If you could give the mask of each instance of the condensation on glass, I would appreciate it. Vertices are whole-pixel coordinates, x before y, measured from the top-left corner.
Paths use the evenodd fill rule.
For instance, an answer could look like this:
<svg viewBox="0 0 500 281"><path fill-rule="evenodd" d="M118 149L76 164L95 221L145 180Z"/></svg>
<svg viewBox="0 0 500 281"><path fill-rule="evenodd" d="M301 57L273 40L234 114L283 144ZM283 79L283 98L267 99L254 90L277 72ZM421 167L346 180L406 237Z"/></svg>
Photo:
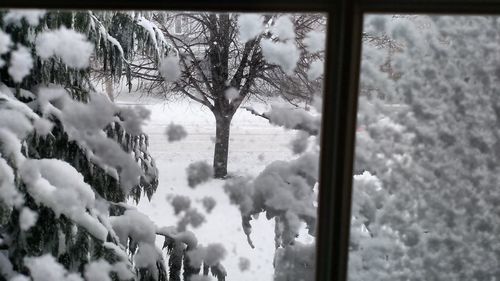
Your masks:
<svg viewBox="0 0 500 281"><path fill-rule="evenodd" d="M287 14L269 13L253 14L153 11L109 11L1 10L0 15L0 275L7 280L42 280L109 280L109 276L122 280L308 280L314 280L318 173L326 20L323 14Z"/></svg>
<svg viewBox="0 0 500 281"><path fill-rule="evenodd" d="M499 276L500 252L500 214L498 206L500 198L500 160L500 96L498 90L500 83L500 17L486 16L407 15L365 15L364 22L356 137L356 145L353 187L351 233L349 252L349 280L497 280Z"/></svg>

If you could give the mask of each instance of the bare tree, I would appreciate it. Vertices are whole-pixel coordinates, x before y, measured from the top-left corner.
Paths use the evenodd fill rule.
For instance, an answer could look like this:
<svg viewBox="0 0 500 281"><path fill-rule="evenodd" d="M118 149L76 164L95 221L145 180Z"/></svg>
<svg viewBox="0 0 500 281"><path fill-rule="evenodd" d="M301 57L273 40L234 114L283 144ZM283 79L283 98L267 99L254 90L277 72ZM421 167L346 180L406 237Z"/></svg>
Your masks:
<svg viewBox="0 0 500 281"><path fill-rule="evenodd" d="M321 82L308 80L306 72L307 66L313 58L302 49L302 56L294 75L287 75L276 65L267 63L261 51L260 43L263 38L272 38L271 32L264 32L255 38L244 43L240 42L238 34L237 14L193 13L180 13L171 18L159 13L152 18L172 46L168 53L178 57L182 73L179 79L172 83L165 82L158 74L154 65L154 58L145 59L143 63L132 65L132 75L149 82L149 90L160 87L160 93L180 93L210 109L216 121L216 133L213 165L215 178L224 178L227 174L230 128L232 118L244 100L253 95L280 95L292 102L296 100L311 100L314 93L320 92ZM303 38L305 33L317 26L324 26L325 19L321 14L293 16L297 32L297 43ZM265 15L264 22L269 24L278 15ZM180 23L184 25L181 33L175 25ZM228 90L238 94L227 97Z"/></svg>

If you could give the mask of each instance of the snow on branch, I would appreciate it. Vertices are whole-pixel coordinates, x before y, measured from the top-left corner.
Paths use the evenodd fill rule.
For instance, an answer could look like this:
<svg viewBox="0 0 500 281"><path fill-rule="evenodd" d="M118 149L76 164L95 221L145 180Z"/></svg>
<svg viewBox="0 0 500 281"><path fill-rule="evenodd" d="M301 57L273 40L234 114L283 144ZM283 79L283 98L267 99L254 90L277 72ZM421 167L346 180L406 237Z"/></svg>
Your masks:
<svg viewBox="0 0 500 281"><path fill-rule="evenodd" d="M291 111L290 108L284 106L274 105L269 112L260 113L251 107L241 107L255 115L261 117L268 120L272 124L276 125L281 126L288 129L299 130L305 131L311 135L318 135L320 131L320 123L321 121L320 116L313 116L305 110L298 108L293 108Z"/></svg>

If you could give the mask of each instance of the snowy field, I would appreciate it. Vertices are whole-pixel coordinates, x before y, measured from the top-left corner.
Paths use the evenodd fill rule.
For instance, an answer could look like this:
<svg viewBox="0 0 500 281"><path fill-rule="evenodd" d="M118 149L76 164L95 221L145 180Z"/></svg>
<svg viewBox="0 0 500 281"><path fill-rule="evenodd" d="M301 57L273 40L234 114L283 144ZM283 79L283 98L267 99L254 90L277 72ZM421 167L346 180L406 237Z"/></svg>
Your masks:
<svg viewBox="0 0 500 281"><path fill-rule="evenodd" d="M215 121L210 111L191 101L169 102L149 97L138 98L139 95L123 94L117 98L117 104L128 105L141 104L151 110L150 122L143 128L150 137L150 152L155 159L159 172L159 186L150 203L145 197L138 205L138 209L149 216L159 227L175 225L180 218L175 216L173 208L167 199L174 195L185 195L192 199L192 205L201 213L206 215L206 222L196 229L187 227L196 234L200 244L206 245L210 243L222 243L228 252L223 264L228 272L228 280L248 281L259 280L265 281L273 279L274 233L274 221L268 221L263 215L252 221L253 231L251 236L256 249L250 247L242 230L240 213L236 206L231 205L222 187L224 183L222 180L212 180L193 189L188 186L185 169L190 163L202 160L212 163L215 131ZM255 116L240 108L235 115L231 127L230 146L228 170L229 174L256 176L268 164L276 160L287 160L293 157L288 144L295 133L270 125L267 120ZM171 122L181 125L187 130L189 136L181 141L169 143L165 133L166 128ZM211 196L217 201L217 205L208 215L200 202L204 196ZM250 269L242 272L238 265L241 257L250 259ZM265 104L252 104L253 107L264 110ZM164 240L158 235L157 245L161 247ZM313 239L305 235L303 241Z"/></svg>

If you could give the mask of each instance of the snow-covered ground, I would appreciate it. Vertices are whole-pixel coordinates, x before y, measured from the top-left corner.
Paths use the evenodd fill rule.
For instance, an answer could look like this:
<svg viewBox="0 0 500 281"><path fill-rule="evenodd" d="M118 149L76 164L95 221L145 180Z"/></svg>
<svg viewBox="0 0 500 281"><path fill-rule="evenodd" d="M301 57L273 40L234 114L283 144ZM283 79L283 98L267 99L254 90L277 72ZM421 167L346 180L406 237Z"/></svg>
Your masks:
<svg viewBox="0 0 500 281"><path fill-rule="evenodd" d="M268 221L264 215L252 221L253 231L251 236L254 242L255 250L250 247L242 230L240 213L236 206L231 205L222 187L224 183L222 180L212 180L193 189L188 186L185 169L190 163L202 160L212 163L215 129L215 121L210 111L194 102L188 101L166 102L160 99L148 97L138 98L139 95L121 94L116 102L125 105L143 104L151 111L151 119L144 129L150 137L150 152L155 159L159 172L159 186L151 201L143 198L138 205L138 209L149 216L158 226L176 225L180 218L174 215L173 208L167 199L174 195L186 195L192 199L192 205L200 212L206 215L206 222L197 228L187 228L197 234L200 243L206 245L210 243L222 243L228 252L223 264L228 272L228 280L249 281L259 280L263 281L272 280L273 273L274 239L274 221ZM288 144L295 133L271 125L265 120L241 109L235 114L231 128L229 160L228 169L230 173L241 175L257 175L268 164L275 160L287 160L293 157ZM182 125L189 135L181 141L169 143L165 134L166 128L171 122ZM218 202L210 214L206 213L201 203L201 199L206 196L211 196ZM238 265L240 257L248 258L251 264L249 270L241 272ZM252 106L264 109L264 104L252 104ZM158 237L157 245L161 246L164 242Z"/></svg>

